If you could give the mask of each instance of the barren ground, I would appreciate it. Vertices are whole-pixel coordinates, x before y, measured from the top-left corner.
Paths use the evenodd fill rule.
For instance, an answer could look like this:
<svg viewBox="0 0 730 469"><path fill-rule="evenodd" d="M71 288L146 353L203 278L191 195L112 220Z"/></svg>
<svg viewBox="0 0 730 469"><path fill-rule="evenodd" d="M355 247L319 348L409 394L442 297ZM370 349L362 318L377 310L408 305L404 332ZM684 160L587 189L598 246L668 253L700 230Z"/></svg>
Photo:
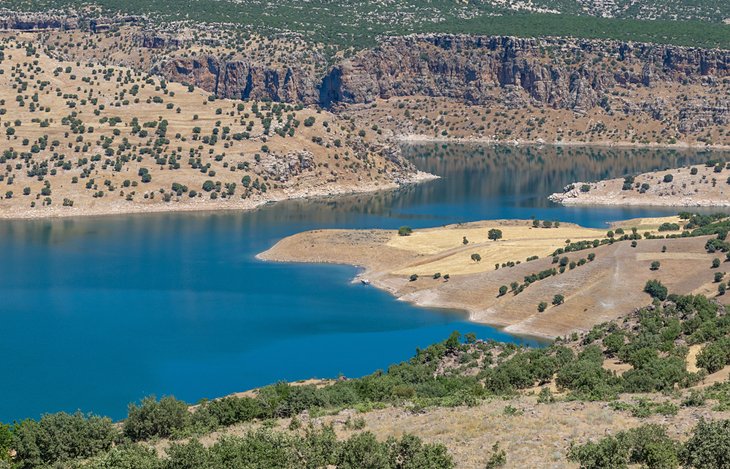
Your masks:
<svg viewBox="0 0 730 469"><path fill-rule="evenodd" d="M576 182L566 187L563 192L552 194L549 199L567 205L630 205L663 206L714 207L730 207L730 170L726 166L725 161L713 164L692 166L645 173L633 177L633 181L623 178L619 178L595 182Z"/></svg>
<svg viewBox="0 0 730 469"><path fill-rule="evenodd" d="M376 287L387 290L400 299L422 306L467 310L471 320L501 327L511 333L549 338L566 335L576 330L585 330L649 303L651 298L642 291L647 280L658 279L674 293L703 293L715 296L717 289L711 264L716 255L707 253L704 248L707 237L672 239L641 239L634 248L628 240L559 255L569 259L565 271L534 282L517 295L511 291L512 282L523 283L524 277L558 267L551 255L555 249L565 246L568 239L572 242L605 238L605 231L564 224L557 228L532 228L531 221L487 221L414 231L411 236L399 236L395 231L375 230L321 230L302 233L284 239L258 257L265 260L354 264L364 269L357 279L367 279ZM671 217L648 220L634 220L632 226L640 227L639 233L652 232L662 223L679 219ZM502 229L503 238L496 241L486 240L490 228ZM564 295L565 303L557 306L551 304L555 294ZM653 260L662 264L657 271L649 270ZM718 270L728 273L730 265L723 262ZM548 303L545 312L537 312L540 302ZM499 297L499 288L504 285L511 290ZM481 261L472 261L471 254L480 254ZM526 261L528 256L538 256L538 260ZM501 265L510 261L515 262L513 267ZM588 260L590 253L596 255L593 261ZM470 243L462 244L465 236ZM410 281L413 274L419 277Z"/></svg>

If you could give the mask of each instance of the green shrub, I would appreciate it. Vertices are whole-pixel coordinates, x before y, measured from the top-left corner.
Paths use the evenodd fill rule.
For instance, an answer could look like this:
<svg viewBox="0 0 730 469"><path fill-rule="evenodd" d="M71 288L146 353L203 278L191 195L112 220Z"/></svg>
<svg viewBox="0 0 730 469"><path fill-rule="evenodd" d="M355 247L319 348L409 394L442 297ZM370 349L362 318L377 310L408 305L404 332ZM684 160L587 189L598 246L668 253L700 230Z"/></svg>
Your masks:
<svg viewBox="0 0 730 469"><path fill-rule="evenodd" d="M190 422L191 417L186 403L169 396L157 401L155 397L151 396L142 400L139 406L133 403L129 405L128 416L124 422L123 429L125 436L135 441L147 439L154 437L170 437L177 431L183 430Z"/></svg>
<svg viewBox="0 0 730 469"><path fill-rule="evenodd" d="M28 419L21 422L13 428L13 449L17 451L16 460L20 469L34 468L75 459L92 457L110 449L118 434L110 419L91 415L85 415L79 412L73 414L59 413L45 415L38 421Z"/></svg>
<svg viewBox="0 0 730 469"><path fill-rule="evenodd" d="M668 290L660 281L656 280L650 280L645 283L644 291L652 296L652 297L662 301L666 300L668 294Z"/></svg>
<svg viewBox="0 0 730 469"><path fill-rule="evenodd" d="M701 420L694 429L692 437L685 444L682 453L682 460L688 467L692 467L706 469L720 469L729 467L730 463L730 420L725 420L710 422Z"/></svg>

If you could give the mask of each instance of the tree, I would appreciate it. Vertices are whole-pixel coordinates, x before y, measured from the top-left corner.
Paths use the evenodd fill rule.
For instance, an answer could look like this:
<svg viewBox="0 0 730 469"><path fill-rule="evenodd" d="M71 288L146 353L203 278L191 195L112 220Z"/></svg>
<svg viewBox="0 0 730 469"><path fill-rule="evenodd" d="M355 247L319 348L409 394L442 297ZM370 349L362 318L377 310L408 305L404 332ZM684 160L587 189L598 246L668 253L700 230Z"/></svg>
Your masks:
<svg viewBox="0 0 730 469"><path fill-rule="evenodd" d="M708 422L701 419L694 430L691 438L685 443L682 458L687 467L691 467L707 469L716 469L727 468L730 461L730 420L721 420Z"/></svg>
<svg viewBox="0 0 730 469"><path fill-rule="evenodd" d="M401 226L398 231L398 235L401 236L409 236L411 235L413 231L411 227L409 226Z"/></svg>
<svg viewBox="0 0 730 469"><path fill-rule="evenodd" d="M548 306L546 302L540 302L537 308L538 312L543 312L547 309L547 305Z"/></svg>
<svg viewBox="0 0 730 469"><path fill-rule="evenodd" d="M658 261L654 261L651 263L650 270L655 271L659 269L660 267L660 262Z"/></svg>
<svg viewBox="0 0 730 469"><path fill-rule="evenodd" d="M722 272L715 272L714 277L714 282L717 283L721 282L724 276L724 273Z"/></svg>
<svg viewBox="0 0 730 469"><path fill-rule="evenodd" d="M720 266L721 262L719 258L714 258L712 262L712 268L717 268Z"/></svg>
<svg viewBox="0 0 730 469"><path fill-rule="evenodd" d="M660 281L656 280L650 280L645 283L644 291L652 296L652 298L655 298L661 301L663 301L667 298L668 290Z"/></svg>
<svg viewBox="0 0 730 469"><path fill-rule="evenodd" d="M471 255L471 260L476 262L480 262L481 260L481 256L477 253L475 253Z"/></svg>
<svg viewBox="0 0 730 469"><path fill-rule="evenodd" d="M13 436L10 426L0 423L0 461L4 461L9 458L9 453L11 449Z"/></svg>
<svg viewBox="0 0 730 469"><path fill-rule="evenodd" d="M556 306L560 305L564 303L564 296L561 294L557 294L553 296L552 304Z"/></svg>
<svg viewBox="0 0 730 469"><path fill-rule="evenodd" d="M470 244L469 243L469 242L465 235L462 241L463 246L464 245Z"/></svg>
<svg viewBox="0 0 730 469"><path fill-rule="evenodd" d="M409 277L409 281L412 282L417 280L418 279L418 275L417 274L413 274Z"/></svg>
<svg viewBox="0 0 730 469"><path fill-rule="evenodd" d="M507 293L508 289L509 288L505 285L503 285L499 287L499 296L503 296Z"/></svg>
<svg viewBox="0 0 730 469"><path fill-rule="evenodd" d="M502 238L502 231L498 229L490 229L488 233L488 239L491 240L495 241Z"/></svg>
<svg viewBox="0 0 730 469"><path fill-rule="evenodd" d="M151 396L146 398L138 405L133 403L129 405L128 416L123 425L124 435L135 441L157 437L170 437L175 431L182 430L188 424L190 417L187 404L170 396L164 397L158 401Z"/></svg>
<svg viewBox="0 0 730 469"><path fill-rule="evenodd" d="M730 338L723 338L705 346L697 356L697 366L706 369L708 373L713 373L722 369L730 360Z"/></svg>
<svg viewBox="0 0 730 469"><path fill-rule="evenodd" d="M663 179L664 184L665 183L669 183L673 181L673 175L671 174L666 174Z"/></svg>
<svg viewBox="0 0 730 469"><path fill-rule="evenodd" d="M14 426L13 433L13 448L16 452L16 458L21 468L48 467L57 462L80 458L88 458L110 449L119 432L114 426L110 419L80 413L70 414L60 412L45 415L38 421L28 419Z"/></svg>

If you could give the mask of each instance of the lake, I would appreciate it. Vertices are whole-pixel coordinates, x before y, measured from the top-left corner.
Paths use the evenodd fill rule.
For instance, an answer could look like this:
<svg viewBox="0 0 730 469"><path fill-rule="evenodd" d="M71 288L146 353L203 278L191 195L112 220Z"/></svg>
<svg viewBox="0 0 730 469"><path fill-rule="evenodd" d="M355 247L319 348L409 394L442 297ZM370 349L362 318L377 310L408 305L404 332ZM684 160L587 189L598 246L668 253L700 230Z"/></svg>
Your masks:
<svg viewBox="0 0 730 469"><path fill-rule="evenodd" d="M0 421L8 422L49 412L81 410L123 419L127 403L151 394L170 395L192 402L283 380L290 381L312 377L360 376L411 357L416 349L444 339L453 331L475 332L479 338L534 344L530 339L512 337L493 328L469 323L460 312L415 308L373 288L350 283L357 270L346 266L262 263L254 256L287 235L314 228L396 228L405 224L415 228L484 219L537 217L600 227L612 220L677 213L675 208L567 208L551 204L545 197L571 182L591 180L706 161L710 153L588 148L516 148L434 144L404 148L405 153L419 168L443 176L439 180L394 191L329 199L281 202L249 213L228 212L140 215L31 221L0 221L3 269L0 273L1 355L5 362L0 403Z"/></svg>

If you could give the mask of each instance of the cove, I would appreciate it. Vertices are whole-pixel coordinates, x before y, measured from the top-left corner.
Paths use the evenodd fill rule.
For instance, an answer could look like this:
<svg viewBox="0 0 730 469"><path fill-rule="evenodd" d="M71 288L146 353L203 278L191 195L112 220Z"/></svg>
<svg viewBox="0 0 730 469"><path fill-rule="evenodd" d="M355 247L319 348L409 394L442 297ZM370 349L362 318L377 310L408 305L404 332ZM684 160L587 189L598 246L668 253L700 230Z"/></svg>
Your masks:
<svg viewBox="0 0 730 469"><path fill-rule="evenodd" d="M343 266L263 263L254 257L286 235L314 228L422 227L493 218L550 218L599 228L612 220L677 213L675 208L565 208L547 202L546 196L575 180L591 180L705 161L719 156L701 152L583 148L524 148L434 144L408 147L403 150L419 168L443 176L439 180L394 191L324 199L281 202L252 212L186 213L0 222L3 268L0 272L0 353L6 362L0 394L0 421L8 422L49 412L81 410L123 419L127 403L151 394L170 395L193 402L279 381L314 377L361 376L410 357L416 349L444 339L454 330L476 333L479 338L535 344L533 340L511 336L493 328L467 322L460 312L415 308L373 288L350 283L357 269Z"/></svg>

